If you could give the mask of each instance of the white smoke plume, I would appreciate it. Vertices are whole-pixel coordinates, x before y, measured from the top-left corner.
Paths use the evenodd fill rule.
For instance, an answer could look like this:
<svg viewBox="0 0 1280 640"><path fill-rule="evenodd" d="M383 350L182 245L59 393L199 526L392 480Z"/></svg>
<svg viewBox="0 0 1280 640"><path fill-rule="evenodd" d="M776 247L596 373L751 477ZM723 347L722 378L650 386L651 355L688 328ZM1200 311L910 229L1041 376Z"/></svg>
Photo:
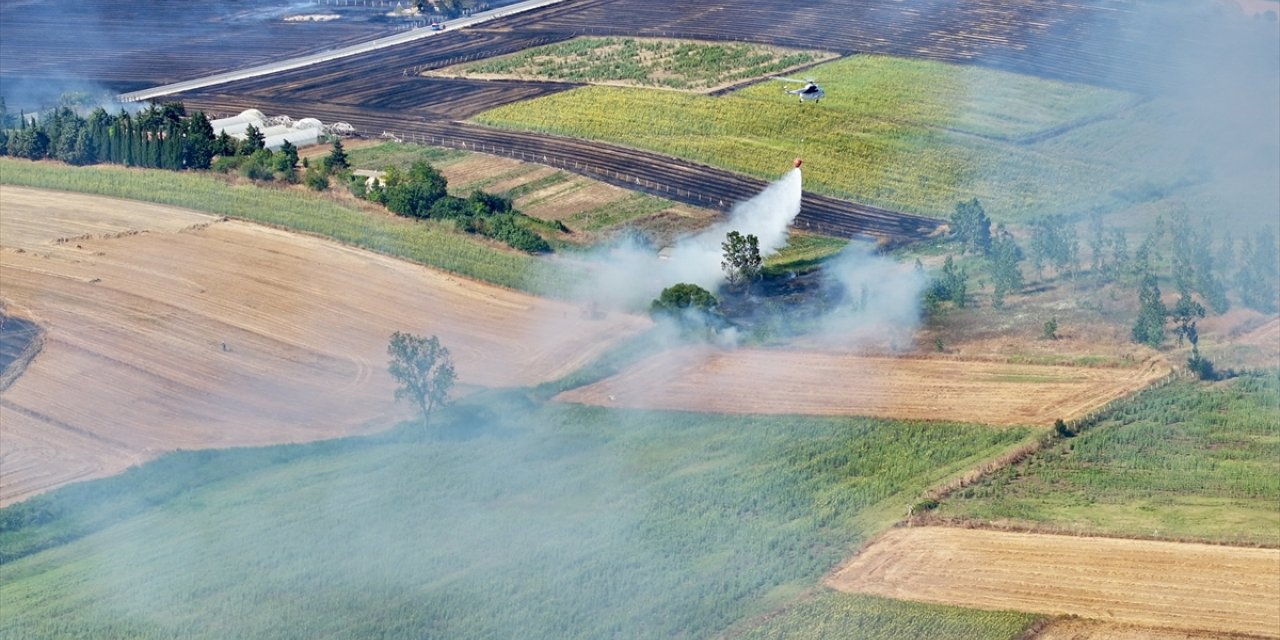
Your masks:
<svg viewBox="0 0 1280 640"><path fill-rule="evenodd" d="M921 317L921 297L929 281L927 276L910 265L876 253L874 244L854 242L823 267L824 277L836 285L842 294L840 303L823 315L819 323L817 337L821 342L848 348L874 347L895 350L909 346Z"/></svg>
<svg viewBox="0 0 1280 640"><path fill-rule="evenodd" d="M591 274L580 293L581 297L610 308L638 308L659 295L664 288L680 283L691 283L713 291L722 283L725 277L721 267L722 251L721 244L729 231L758 237L761 256L768 257L787 243L789 226L799 213L802 193L801 171L797 167L757 195L733 207L727 220L682 240L659 254L652 249L632 242L613 247L590 258L588 268Z"/></svg>

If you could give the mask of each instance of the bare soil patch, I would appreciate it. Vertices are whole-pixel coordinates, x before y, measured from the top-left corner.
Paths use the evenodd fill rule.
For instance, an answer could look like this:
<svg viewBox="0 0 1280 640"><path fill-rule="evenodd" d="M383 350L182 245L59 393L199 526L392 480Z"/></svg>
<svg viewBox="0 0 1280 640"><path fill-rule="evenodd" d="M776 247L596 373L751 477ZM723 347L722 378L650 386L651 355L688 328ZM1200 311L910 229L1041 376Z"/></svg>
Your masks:
<svg viewBox="0 0 1280 640"><path fill-rule="evenodd" d="M545 166L535 165L515 175L505 176L495 176L495 180L484 188L487 192L501 194L553 175L560 170Z"/></svg>
<svg viewBox="0 0 1280 640"><path fill-rule="evenodd" d="M0 409L0 505L73 480L107 475L169 450L305 441L384 428L409 409L394 404L385 348L393 330L438 335L454 354L461 385L501 386L530 384L565 375L650 322L645 318L615 314L587 320L577 306L533 297L317 239L238 222L218 222L207 216L122 200L66 195L84 218L68 217L62 226L49 224L49 204L63 195L4 186L0 225L27 249L5 247L0 255L0 298L46 328L44 350L5 393ZM106 232L57 245L56 238L81 234L86 229ZM112 229L149 230L145 233L121 233Z"/></svg>
<svg viewBox="0 0 1280 640"><path fill-rule="evenodd" d="M470 185L523 168L526 164L518 160L483 154L472 154L458 161L439 166L438 169L448 182L452 189L470 191Z"/></svg>
<svg viewBox="0 0 1280 640"><path fill-rule="evenodd" d="M576 214L596 209L607 204L623 200L630 196L632 192L615 186L575 176L565 181L525 195L515 201L516 207L531 216L547 220L561 220L569 218Z"/></svg>
<svg viewBox="0 0 1280 640"><path fill-rule="evenodd" d="M681 348L664 352L642 361L618 375L556 396L561 401L611 406L733 413L831 415L863 415L889 418L962 421L996 425L1051 425L1056 418L1071 419L1140 388L1167 373L1167 366L1155 359L1133 368L1096 368L1019 364L985 361L879 356L801 350Z"/></svg>
<svg viewBox="0 0 1280 640"><path fill-rule="evenodd" d="M0 228L0 248L29 250L44 249L61 242L73 246L87 239L147 231L176 232L194 225L210 223L217 220L216 216L180 208L109 197L7 186L0 189L0 201L4 223Z"/></svg>
<svg viewBox="0 0 1280 640"><path fill-rule="evenodd" d="M1123 624L1215 633L1242 633L1274 638L1280 634L1280 550L1152 541L1013 533L937 527L891 529L829 578L827 584L838 590L985 609L1073 615ZM1151 637L1102 635L1086 637Z"/></svg>

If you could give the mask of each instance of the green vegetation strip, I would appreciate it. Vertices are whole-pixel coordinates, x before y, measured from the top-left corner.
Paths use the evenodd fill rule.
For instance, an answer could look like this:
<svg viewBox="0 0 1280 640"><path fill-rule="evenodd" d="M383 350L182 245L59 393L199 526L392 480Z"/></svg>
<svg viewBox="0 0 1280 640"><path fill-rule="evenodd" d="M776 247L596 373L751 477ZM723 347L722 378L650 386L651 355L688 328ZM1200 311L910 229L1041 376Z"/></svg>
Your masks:
<svg viewBox="0 0 1280 640"><path fill-rule="evenodd" d="M982 611L949 606L909 602L864 595L824 591L814 597L766 620L762 625L731 637L735 640L818 640L834 638L856 638L860 640L897 640L909 638L928 638L932 640L992 640L1019 637L1022 632L1039 620L1040 616L1024 613L1001 611Z"/></svg>
<svg viewBox="0 0 1280 640"><path fill-rule="evenodd" d="M0 183L118 197L183 207L315 235L507 287L535 293L554 293L565 282L563 273L530 256L498 249L455 230L450 223L405 220L373 215L323 196L296 189L282 189L242 183L236 185L211 174L123 168L111 166L73 167L52 163L38 163L4 158L0 160Z"/></svg>
<svg viewBox="0 0 1280 640"><path fill-rule="evenodd" d="M1280 405L1280 374L1272 371L1212 385L1186 380L1151 390L1116 405L1107 419L1077 437L1064 441L951 496L936 512L939 517L1006 521L1073 532L1194 539L1239 544L1280 545Z"/></svg>
<svg viewBox="0 0 1280 640"><path fill-rule="evenodd" d="M1026 436L1025 430L994 430L972 425L784 417L747 417L628 411L533 402L522 392L494 392L440 414L431 437L400 435L260 449L176 453L109 479L69 486L0 511L1 637L190 638L263 637L706 638L789 603L888 520L864 524L865 512L885 503L900 505L945 475L995 455ZM898 621L846 615L830 627L842 637Z"/></svg>
<svg viewBox="0 0 1280 640"><path fill-rule="evenodd" d="M1162 155L1156 162L1136 154L1151 150L1152 120L1160 115L1148 107L1126 111L1137 99L1130 94L974 67L919 60L858 56L816 66L803 75L814 75L828 95L818 103L800 103L778 82L763 82L725 96L713 97L649 89L590 86L497 108L475 117L488 125L588 138L653 150L768 179L776 178L797 155L805 158L806 189L892 208L934 215L949 215L956 202L978 197L997 221L1060 212L1078 212L1093 206L1112 206L1162 195L1187 173L1186 158ZM1022 139L1050 130L1061 134L1025 145Z"/></svg>
<svg viewBox="0 0 1280 640"><path fill-rule="evenodd" d="M848 239L812 234L793 234L789 237L787 245L765 259L763 267L765 275L777 275L792 271L805 271L814 268L827 259L839 253L849 245Z"/></svg>
<svg viewBox="0 0 1280 640"><path fill-rule="evenodd" d="M587 37L531 49L507 56L446 70L446 75L454 72L574 82L603 82L686 90L706 90L717 86L781 71L834 56L814 51L797 51L747 44L700 43L687 41L607 37L602 39Z"/></svg>
<svg viewBox="0 0 1280 640"><path fill-rule="evenodd" d="M437 167L445 166L469 155L467 152L439 147L406 144L395 142L386 142L375 145L346 150L351 168L382 171L391 165L402 171L408 171L415 161L425 161Z"/></svg>

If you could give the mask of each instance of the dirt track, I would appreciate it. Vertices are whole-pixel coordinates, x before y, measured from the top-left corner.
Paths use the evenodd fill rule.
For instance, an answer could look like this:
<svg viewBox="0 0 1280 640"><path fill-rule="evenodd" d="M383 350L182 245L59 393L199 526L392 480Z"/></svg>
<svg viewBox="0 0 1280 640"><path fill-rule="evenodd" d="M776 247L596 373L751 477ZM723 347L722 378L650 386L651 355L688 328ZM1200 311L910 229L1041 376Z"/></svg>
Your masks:
<svg viewBox="0 0 1280 640"><path fill-rule="evenodd" d="M905 357L877 357L819 351L689 348L665 352L647 359L609 379L558 395L557 400L598 405L714 412L825 415L862 415L908 419L949 420L999 425L1051 425L1056 418L1071 419L1139 388L1168 372L1164 366L1154 362L1132 369L1088 368Z"/></svg>
<svg viewBox="0 0 1280 640"><path fill-rule="evenodd" d="M618 315L587 321L577 306L534 298L329 242L159 206L3 186L1 191L0 292L10 312L35 320L47 330L44 350L5 393L0 406L0 505L72 480L107 475L168 450L303 441L382 428L407 409L393 407L391 381L385 370L387 337L395 330L438 335L454 354L461 385L503 386L528 384L566 374L625 336L648 325L648 319ZM94 236L55 245L53 239L87 234Z"/></svg>
<svg viewBox="0 0 1280 640"><path fill-rule="evenodd" d="M985 609L1073 615L1131 625L1280 637L1280 550L1151 541L1028 534L936 527L892 529L827 580L831 587L844 591Z"/></svg>

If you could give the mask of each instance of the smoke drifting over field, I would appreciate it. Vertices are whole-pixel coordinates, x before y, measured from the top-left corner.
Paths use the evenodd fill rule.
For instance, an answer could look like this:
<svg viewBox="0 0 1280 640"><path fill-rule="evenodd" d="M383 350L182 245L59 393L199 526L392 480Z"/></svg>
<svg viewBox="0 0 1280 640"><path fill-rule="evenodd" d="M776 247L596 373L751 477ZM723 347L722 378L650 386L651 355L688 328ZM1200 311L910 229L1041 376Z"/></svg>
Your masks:
<svg viewBox="0 0 1280 640"><path fill-rule="evenodd" d="M821 317L818 327L818 335L824 342L847 347L873 345L905 346L909 344L921 318L921 299L929 278L912 266L875 253L874 247L861 243L853 243L824 267L824 276L838 287L840 301Z"/></svg>
<svg viewBox="0 0 1280 640"><path fill-rule="evenodd" d="M659 295L664 288L680 283L691 283L713 291L726 279L720 265L723 254L721 244L730 230L757 236L762 257L770 256L787 243L790 224L800 212L802 189L801 171L797 167L756 196L733 207L727 219L658 253L654 248L630 240L594 256L589 261L590 275L580 290L580 296L612 308L638 308Z"/></svg>
<svg viewBox="0 0 1280 640"><path fill-rule="evenodd" d="M1204 194L1193 193L1188 199L1192 205L1217 209L1196 211L1192 215L1223 216L1239 224L1280 223L1280 32L1274 19L1250 18L1236 12L1200 10L1203 15L1188 16L1184 13L1174 15L1172 9L1161 6L1149 8L1151 28L1169 32L1168 51L1160 52L1175 64L1170 73L1154 78L1158 95L1167 97L1172 105L1170 119L1163 124L1160 140L1182 154L1197 172L1190 178L1202 182Z"/></svg>

